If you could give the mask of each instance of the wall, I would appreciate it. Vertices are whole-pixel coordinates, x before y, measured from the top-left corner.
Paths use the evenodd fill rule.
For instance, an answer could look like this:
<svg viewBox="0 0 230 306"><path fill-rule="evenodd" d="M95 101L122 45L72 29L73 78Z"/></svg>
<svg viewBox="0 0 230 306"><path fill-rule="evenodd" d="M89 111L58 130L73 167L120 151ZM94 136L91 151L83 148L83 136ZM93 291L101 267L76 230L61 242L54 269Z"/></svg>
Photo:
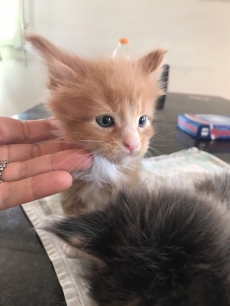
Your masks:
<svg viewBox="0 0 230 306"><path fill-rule="evenodd" d="M140 54L159 45L166 46L169 50L167 57L171 67L169 90L175 92L179 92L214 95L230 99L230 88L229 84L230 64L230 1L166 0L118 0L114 1L102 0L30 0L27 9L27 16L29 16L30 31L35 31L45 36L60 46L84 56L99 56L110 55L115 47L118 38L124 36L129 38L131 51L135 54ZM3 66L4 74L3 78L8 87L4 85L5 97L4 103L6 115L11 115L13 110L5 106L14 104L18 106L15 111L20 111L44 99L44 87L45 81L44 72L37 60L29 63L28 68L22 68L23 63L7 60ZM15 77L11 77L13 71Z"/></svg>

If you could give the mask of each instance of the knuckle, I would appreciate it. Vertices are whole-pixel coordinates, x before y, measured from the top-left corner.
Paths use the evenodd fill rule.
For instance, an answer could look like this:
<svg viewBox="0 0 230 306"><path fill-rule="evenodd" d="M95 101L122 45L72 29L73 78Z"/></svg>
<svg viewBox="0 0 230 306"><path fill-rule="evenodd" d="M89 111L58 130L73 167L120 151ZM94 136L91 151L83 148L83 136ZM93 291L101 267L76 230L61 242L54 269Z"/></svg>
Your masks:
<svg viewBox="0 0 230 306"><path fill-rule="evenodd" d="M18 175L18 180L20 180L26 178L26 171L27 173L26 168L26 162L19 162L18 170L18 174L17 177Z"/></svg>
<svg viewBox="0 0 230 306"><path fill-rule="evenodd" d="M9 160L9 156L10 150L9 145L0 145L0 160L8 161Z"/></svg>
<svg viewBox="0 0 230 306"><path fill-rule="evenodd" d="M56 156L57 155L54 154L50 155L50 161L51 169L52 171L56 170L57 166L56 165Z"/></svg>
<svg viewBox="0 0 230 306"><path fill-rule="evenodd" d="M42 155L41 152L41 146L40 148L39 144L33 144L32 149L32 154L31 158L35 158L41 156Z"/></svg>
<svg viewBox="0 0 230 306"><path fill-rule="evenodd" d="M27 121L23 121L22 124L22 129L24 140L28 140L30 137L30 129L29 125Z"/></svg>
<svg viewBox="0 0 230 306"><path fill-rule="evenodd" d="M39 198L40 197L38 188L37 187L37 177L32 177L30 181L30 186L32 199L34 200Z"/></svg>

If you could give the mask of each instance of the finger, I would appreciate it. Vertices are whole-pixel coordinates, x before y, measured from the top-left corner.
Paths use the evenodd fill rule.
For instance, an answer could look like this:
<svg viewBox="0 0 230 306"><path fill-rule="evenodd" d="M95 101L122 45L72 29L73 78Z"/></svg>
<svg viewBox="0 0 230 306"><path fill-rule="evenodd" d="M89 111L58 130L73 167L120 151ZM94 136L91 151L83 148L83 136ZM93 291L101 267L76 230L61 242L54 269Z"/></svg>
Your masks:
<svg viewBox="0 0 230 306"><path fill-rule="evenodd" d="M93 161L92 153L91 154L84 150L84 151L75 150L71 149L73 150L68 150L49 155L43 156L22 162L17 162L9 163L2 172L2 178L3 182L7 182L18 181L26 178L31 177L47 172L58 170L64 170L70 172L78 171L83 170L91 166Z"/></svg>
<svg viewBox="0 0 230 306"><path fill-rule="evenodd" d="M46 141L35 144L16 144L4 145L0 146L0 160L11 162L22 161L35 158L44 155L51 154L72 148L76 148L76 144L69 144L53 140L49 140L51 141Z"/></svg>
<svg viewBox="0 0 230 306"><path fill-rule="evenodd" d="M72 179L71 175L67 172L63 171L55 171L36 176L32 178L28 178L24 180L16 182L6 183L5 182L0 184L0 209L4 209L25 203L41 198L52 195L65 190L69 188L72 184Z"/></svg>
<svg viewBox="0 0 230 306"><path fill-rule="evenodd" d="M0 117L0 144L23 143L31 143L49 139L54 137L53 131L56 130L55 126L51 124L51 119L34 120L30 120L22 122L23 121L17 120L12 118Z"/></svg>

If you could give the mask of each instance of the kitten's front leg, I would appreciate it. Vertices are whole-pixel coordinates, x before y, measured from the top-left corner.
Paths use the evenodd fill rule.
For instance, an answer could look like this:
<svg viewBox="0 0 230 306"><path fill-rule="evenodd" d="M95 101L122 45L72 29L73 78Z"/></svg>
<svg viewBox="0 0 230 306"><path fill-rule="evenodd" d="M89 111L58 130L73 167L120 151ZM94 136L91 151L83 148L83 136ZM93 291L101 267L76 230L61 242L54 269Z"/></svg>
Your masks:
<svg viewBox="0 0 230 306"><path fill-rule="evenodd" d="M82 181L78 180L73 180L73 184L70 188L65 191L61 193L61 202L63 210L66 215L78 215L82 213L87 210L87 206L85 202L80 198L81 191L84 187Z"/></svg>

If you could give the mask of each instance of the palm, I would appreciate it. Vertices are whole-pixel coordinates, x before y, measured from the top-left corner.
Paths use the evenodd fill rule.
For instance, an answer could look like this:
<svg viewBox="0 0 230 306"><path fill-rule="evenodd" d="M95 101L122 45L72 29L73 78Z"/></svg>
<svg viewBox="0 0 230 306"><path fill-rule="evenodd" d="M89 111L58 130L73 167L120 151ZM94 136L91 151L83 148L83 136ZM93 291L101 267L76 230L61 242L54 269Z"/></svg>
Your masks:
<svg viewBox="0 0 230 306"><path fill-rule="evenodd" d="M54 138L51 133L54 128L50 123L50 120L27 121L23 122L9 118L0 117L0 160L9 162L2 173L2 177L3 183L0 184L0 209L3 209L24 203L40 198L54 194L67 189L72 185L72 178L69 172L82 170L91 166L93 159L91 154L85 150L74 148L74 145L57 142Z"/></svg>

